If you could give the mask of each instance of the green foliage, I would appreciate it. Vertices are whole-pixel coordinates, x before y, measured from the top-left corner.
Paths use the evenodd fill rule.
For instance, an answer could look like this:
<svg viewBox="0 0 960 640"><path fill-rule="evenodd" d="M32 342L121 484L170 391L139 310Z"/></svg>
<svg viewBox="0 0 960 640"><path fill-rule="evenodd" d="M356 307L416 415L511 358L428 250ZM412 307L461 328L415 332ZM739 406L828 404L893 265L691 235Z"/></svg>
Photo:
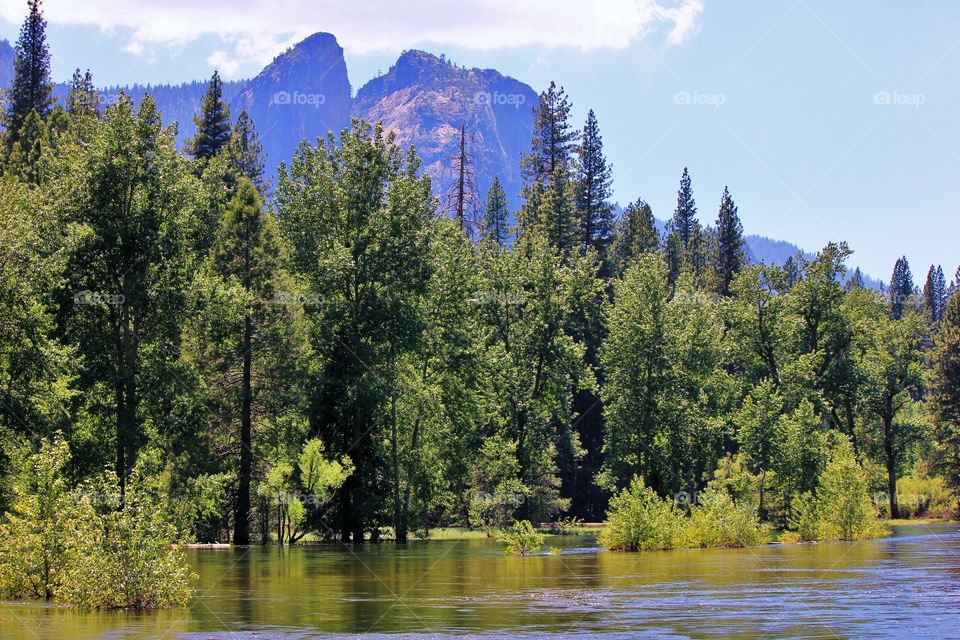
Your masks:
<svg viewBox="0 0 960 640"><path fill-rule="evenodd" d="M223 100L222 95L222 83L219 74L216 70L210 80L202 103L200 113L193 118L196 126L196 134L187 144L190 153L202 166L216 155L230 143L231 135L231 121L229 108ZM246 176L251 180L255 176Z"/></svg>
<svg viewBox="0 0 960 640"><path fill-rule="evenodd" d="M936 518L955 517L960 509L960 500L955 491L947 486L943 477L931 476L919 471L898 479L897 486L899 516L905 518L931 517Z"/></svg>
<svg viewBox="0 0 960 640"><path fill-rule="evenodd" d="M854 458L850 444L844 439L833 448L829 461L820 477L815 494L804 493L793 499L790 526L801 540L858 540L883 536L886 532L877 518L877 510L871 498L866 473Z"/></svg>
<svg viewBox="0 0 960 640"><path fill-rule="evenodd" d="M44 440L38 453L30 457L16 490L13 505L0 524L0 595L7 598L26 597L52 598L63 585L70 526L77 516L69 486L63 475L64 468L69 461L71 450L59 431L52 441Z"/></svg>
<svg viewBox="0 0 960 640"><path fill-rule="evenodd" d="M108 472L99 481L79 488L76 495L77 513L71 524L70 540L62 583L56 594L57 599L82 607L93 608L145 609L184 606L191 596L196 577L192 572L181 549L172 544L176 536L175 528L165 519L158 497L149 491L144 481L135 473L127 482L124 493L120 496L115 476Z"/></svg>
<svg viewBox="0 0 960 640"><path fill-rule="evenodd" d="M471 486L468 515L471 526L483 529L490 538L494 531L503 528L512 518L514 512L525 503L529 491L519 479L519 466L516 458L517 442L505 440L502 436L492 436L485 441L480 449L477 461L471 466Z"/></svg>
<svg viewBox="0 0 960 640"><path fill-rule="evenodd" d="M508 555L515 555L524 556L539 551L543 545L544 539L544 535L537 531L531 522L527 520L524 520L515 522L510 530L502 532L498 541L508 544L504 552Z"/></svg>
<svg viewBox="0 0 960 640"><path fill-rule="evenodd" d="M610 508L607 514L607 525L600 534L599 539L601 545L610 550L629 551L667 549L683 546L685 542L685 517L671 499L659 497L653 489L646 486L641 476L635 476L630 485L611 499Z"/></svg>
<svg viewBox="0 0 960 640"><path fill-rule="evenodd" d="M698 503L692 506L690 518L686 526L685 537L687 546L702 547L737 547L756 546L767 543L770 537L765 526L761 525L757 511L750 502L736 502L727 491L707 489L698 495Z"/></svg>
<svg viewBox="0 0 960 640"><path fill-rule="evenodd" d="M176 535L175 529L166 518L158 497L136 473L130 478L121 494L115 476L107 472L95 482L82 485L71 491L63 472L70 459L70 448L59 432L52 441L42 440L39 452L30 458L12 510L0 526L0 593L5 597L35 597L54 598L80 607L101 608L150 608L184 605L191 595L194 577L180 549L172 545Z"/></svg>
<svg viewBox="0 0 960 640"><path fill-rule="evenodd" d="M938 332L934 338L933 364L930 376L930 410L935 424L934 433L936 445L935 454L936 465L952 489L960 489L960 294L955 293L948 301Z"/></svg>

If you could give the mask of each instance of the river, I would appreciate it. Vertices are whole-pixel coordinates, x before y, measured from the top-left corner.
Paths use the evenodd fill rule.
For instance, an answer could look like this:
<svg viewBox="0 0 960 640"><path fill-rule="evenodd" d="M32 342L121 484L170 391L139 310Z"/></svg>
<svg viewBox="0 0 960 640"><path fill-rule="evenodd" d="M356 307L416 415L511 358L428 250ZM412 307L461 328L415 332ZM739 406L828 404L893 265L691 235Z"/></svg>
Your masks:
<svg viewBox="0 0 960 640"><path fill-rule="evenodd" d="M190 550L189 558L200 578L195 598L187 609L146 612L84 612L40 602L0 602L0 637L5 639L144 638L239 640L344 636L353 637L480 637L571 638L591 634L605 638L777 638L960 637L960 524L897 526L892 537L874 541L751 548L625 553L599 551L591 537L549 538L548 543L562 548L561 555L544 554L525 558L505 557L500 543L484 540L410 542L402 547L387 543L357 549L332 546L205 549Z"/></svg>

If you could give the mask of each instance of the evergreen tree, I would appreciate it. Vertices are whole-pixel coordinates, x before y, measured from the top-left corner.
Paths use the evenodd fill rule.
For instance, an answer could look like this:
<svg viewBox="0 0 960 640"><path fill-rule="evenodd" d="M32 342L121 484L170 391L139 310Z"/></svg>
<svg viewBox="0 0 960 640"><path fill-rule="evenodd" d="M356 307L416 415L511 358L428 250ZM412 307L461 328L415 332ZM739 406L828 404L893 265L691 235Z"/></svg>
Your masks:
<svg viewBox="0 0 960 640"><path fill-rule="evenodd" d="M947 292L946 282L942 267L938 265L936 274L934 280L934 298L937 304L937 311L936 322L940 322L944 316L948 299Z"/></svg>
<svg viewBox="0 0 960 640"><path fill-rule="evenodd" d="M687 168L685 166L681 179L680 188L678 192L677 206L673 218L673 228L677 233L684 251L689 249L691 242L694 238L697 221L696 216L697 212L696 205L692 192L691 181Z"/></svg>
<svg viewBox="0 0 960 640"><path fill-rule="evenodd" d="M484 209L484 217L482 227L482 236L484 240L491 242L502 248L508 243L509 237L508 231L509 217L507 198L498 177L495 178L488 192Z"/></svg>
<svg viewBox="0 0 960 640"><path fill-rule="evenodd" d="M684 261L684 253L682 241L678 232L672 229L672 223L667 230L667 238L665 242L664 256L667 268L666 276L668 284L672 288L678 280L683 269Z"/></svg>
<svg viewBox="0 0 960 640"><path fill-rule="evenodd" d="M907 258L904 256L896 261L889 285L889 295L890 317L896 320L901 319L906 311L916 307L915 287Z"/></svg>
<svg viewBox="0 0 960 640"><path fill-rule="evenodd" d="M18 176L24 182L36 185L41 183L42 175L41 160L45 151L49 146L49 134L48 129L40 115L34 109L26 118L13 145L8 161L7 170L10 174Z"/></svg>
<svg viewBox="0 0 960 640"><path fill-rule="evenodd" d="M521 172L527 187L535 183L545 184L551 181L559 168L569 169L570 160L578 141L578 133L569 122L571 104L563 88L558 89L552 80L548 89L540 94L538 104L534 109L533 133L530 153L521 157Z"/></svg>
<svg viewBox="0 0 960 640"><path fill-rule="evenodd" d="M191 155L203 165L229 144L231 136L230 112L222 97L222 84L219 73L215 71L208 85L201 108L201 113L193 118L197 129L195 137L189 141L187 147Z"/></svg>
<svg viewBox="0 0 960 640"><path fill-rule="evenodd" d="M545 189L544 195L540 203L538 218L551 245L564 253L573 250L577 241L577 223L574 202L574 194L575 184L568 179L568 172L564 166L558 165L555 170L552 178Z"/></svg>
<svg viewBox="0 0 960 640"><path fill-rule="evenodd" d="M95 116L99 114L100 97L94 85L91 72L89 68L83 75L78 67L72 76L71 87L66 99L67 111L75 119L90 116Z"/></svg>
<svg viewBox="0 0 960 640"><path fill-rule="evenodd" d="M856 267L846 285L847 291L853 291L865 288L863 275L859 267Z"/></svg>
<svg viewBox="0 0 960 640"><path fill-rule="evenodd" d="M745 244L742 225L738 216L738 209L725 186L722 198L716 226L713 259L713 270L715 291L721 295L725 296L729 295L731 282L746 262Z"/></svg>
<svg viewBox="0 0 960 640"><path fill-rule="evenodd" d="M591 247L598 251L601 255L605 254L611 240L613 217L613 208L609 201L612 194L612 182L611 169L603 153L602 139L595 114L591 108L582 133L581 142L577 151L578 158L576 178L576 203L579 219L580 250L583 254Z"/></svg>
<svg viewBox="0 0 960 640"><path fill-rule="evenodd" d="M229 156L231 166L238 176L244 177L250 180L258 193L265 193L268 187L264 177L264 165L263 148L258 133L252 120L246 110L242 110L239 115L230 138L229 147Z"/></svg>
<svg viewBox="0 0 960 640"><path fill-rule="evenodd" d="M922 290L920 303L921 312L930 327L934 326L939 320L939 316L940 294L938 289L937 276L937 266L931 265L928 271L925 283Z"/></svg>
<svg viewBox="0 0 960 640"><path fill-rule="evenodd" d="M7 132L6 141L6 150L8 155L18 138L20 130L29 114L35 110L42 120L47 117L54 102L52 95L53 85L50 79L50 56L46 39L46 21L42 14L42 0L28 0L29 13L21 29L15 52L13 81L9 91L5 122Z"/></svg>
<svg viewBox="0 0 960 640"><path fill-rule="evenodd" d="M622 273L630 262L638 256L647 253L654 253L659 250L661 241L651 206L641 198L628 205L619 219L613 243L613 250L617 273Z"/></svg>

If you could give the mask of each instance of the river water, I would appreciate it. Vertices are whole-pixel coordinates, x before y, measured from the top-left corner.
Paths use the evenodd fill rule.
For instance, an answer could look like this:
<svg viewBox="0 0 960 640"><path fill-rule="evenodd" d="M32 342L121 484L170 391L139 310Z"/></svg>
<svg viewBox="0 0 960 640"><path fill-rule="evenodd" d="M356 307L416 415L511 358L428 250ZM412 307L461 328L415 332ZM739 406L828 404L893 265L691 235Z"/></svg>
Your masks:
<svg viewBox="0 0 960 640"><path fill-rule="evenodd" d="M401 547L389 543L353 548L334 546L190 550L189 558L200 578L197 595L187 609L149 612L84 612L39 602L0 602L0 637L6 639L89 638L174 638L219 640L346 637L477 637L572 638L590 634L605 638L853 638L886 637L960 638L960 524L897 526L893 537L874 541L729 549L626 553L600 551L591 537L549 538L549 544L563 548L560 556L504 557L502 544L485 540L412 542Z"/></svg>

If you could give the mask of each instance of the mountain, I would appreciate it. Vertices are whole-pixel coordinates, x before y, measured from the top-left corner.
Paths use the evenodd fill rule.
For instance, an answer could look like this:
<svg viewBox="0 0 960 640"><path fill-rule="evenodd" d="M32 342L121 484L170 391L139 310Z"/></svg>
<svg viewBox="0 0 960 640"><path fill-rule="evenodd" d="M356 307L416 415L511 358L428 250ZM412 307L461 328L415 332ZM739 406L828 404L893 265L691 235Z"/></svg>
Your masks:
<svg viewBox="0 0 960 640"><path fill-rule="evenodd" d="M0 86L5 88L11 85L13 77L13 71L15 55L15 50L8 40L4 39L0 41Z"/></svg>
<svg viewBox="0 0 960 640"><path fill-rule="evenodd" d="M530 86L491 69L464 68L425 52L412 49L403 53L387 73L369 81L357 92L351 115L372 122L382 122L386 130L395 132L400 146L414 145L421 160L423 171L431 177L443 205L455 183L454 158L459 150L461 125L465 128L466 154L472 166L475 200L481 205L494 178L499 177L514 209L519 206L520 179L519 166L521 154L528 148L532 129L532 109L539 97Z"/></svg>
<svg viewBox="0 0 960 640"><path fill-rule="evenodd" d="M334 36L328 33L316 33L278 56L254 78L247 83L231 102L231 112L235 115L242 109L247 110L258 130L266 155L266 175L273 175L281 161L289 162L298 144L304 139L314 143L330 131L337 133L350 125L351 89L342 50Z"/></svg>

